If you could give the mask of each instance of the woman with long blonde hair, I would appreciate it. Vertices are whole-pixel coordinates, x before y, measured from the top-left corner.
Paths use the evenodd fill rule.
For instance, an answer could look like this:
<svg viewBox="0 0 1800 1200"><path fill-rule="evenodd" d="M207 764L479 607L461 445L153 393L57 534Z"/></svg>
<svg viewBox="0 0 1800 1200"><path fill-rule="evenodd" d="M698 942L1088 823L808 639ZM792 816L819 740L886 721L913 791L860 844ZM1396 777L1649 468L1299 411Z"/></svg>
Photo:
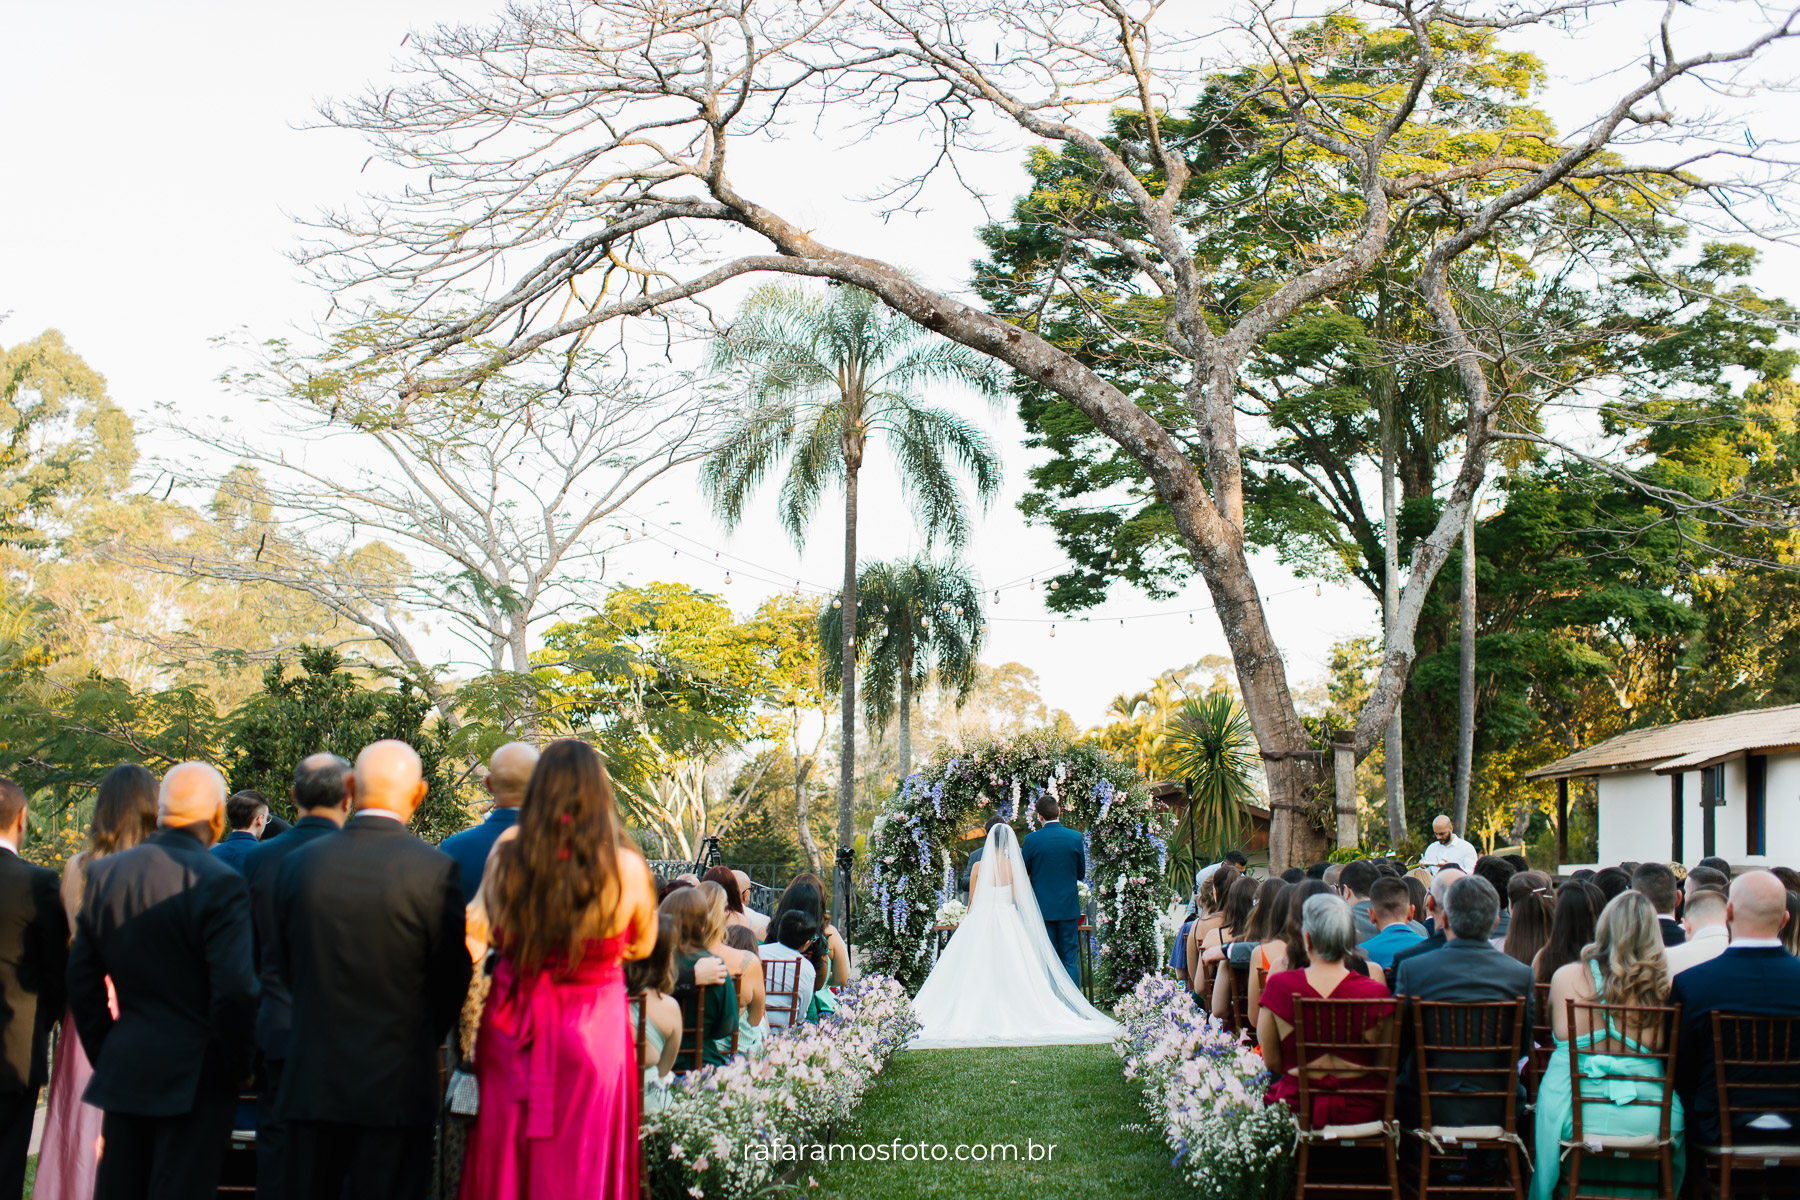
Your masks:
<svg viewBox="0 0 1800 1200"><path fill-rule="evenodd" d="M1577 960L1560 967L1552 977L1550 999L1555 1048L1540 1083L1536 1126L1537 1166L1532 1185L1532 1200L1552 1200L1560 1178L1560 1142L1572 1137L1574 1099L1569 1058L1577 1050L1584 1068L1598 1073L1591 1083L1583 1077L1583 1137L1656 1136L1660 1131L1658 1061L1632 1055L1662 1050L1671 1032L1655 1014L1632 1014L1576 1009L1574 1027L1570 1025L1569 1004L1637 1008L1666 1005L1671 979L1655 907L1643 894L1628 889L1606 904L1596 924L1594 938ZM1656 1186L1654 1164L1618 1162L1612 1178L1630 1196ZM1671 1099L1671 1135L1675 1140L1675 1181L1679 1189L1684 1163L1684 1115L1679 1098Z"/></svg>

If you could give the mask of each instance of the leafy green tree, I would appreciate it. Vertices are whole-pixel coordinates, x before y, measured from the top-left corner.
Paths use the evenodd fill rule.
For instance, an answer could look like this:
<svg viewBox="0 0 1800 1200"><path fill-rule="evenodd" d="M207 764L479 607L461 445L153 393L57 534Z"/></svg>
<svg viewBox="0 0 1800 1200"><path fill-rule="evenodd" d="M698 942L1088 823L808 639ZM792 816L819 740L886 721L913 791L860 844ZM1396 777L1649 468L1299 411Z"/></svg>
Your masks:
<svg viewBox="0 0 1800 1200"><path fill-rule="evenodd" d="M235 790L256 789L269 796L274 809L286 816L294 815L289 795L294 766L310 754L329 751L352 761L364 746L384 738L405 741L419 753L429 791L413 819L414 828L434 842L466 826L470 812L458 793L454 758L434 718L431 700L404 678L392 689L374 689L331 647L302 647L298 654L298 672L291 675L279 659L265 670L263 690L232 715L221 762Z"/></svg>
<svg viewBox="0 0 1800 1200"><path fill-rule="evenodd" d="M1198 848L1210 858L1242 843L1242 806L1254 798L1258 763L1253 732L1239 702L1225 690L1216 690L1202 697L1185 696L1168 728L1166 754L1174 775L1184 780L1190 790L1190 803L1173 840L1174 878L1184 893L1192 882Z"/></svg>
<svg viewBox="0 0 1800 1200"><path fill-rule="evenodd" d="M935 678L940 688L965 701L974 685L985 620L980 583L963 563L922 557L866 564L858 573L858 616L855 640L863 682L863 703L870 730L877 736L897 721L899 775L911 773L913 713L917 695ZM827 685L840 683L845 667L843 625L837 611L821 609L818 631Z"/></svg>
<svg viewBox="0 0 1800 1200"><path fill-rule="evenodd" d="M1001 377L996 363L965 347L933 336L858 287L835 287L821 297L793 287L770 285L754 291L728 334L714 342L713 364L721 370L742 370L749 378L753 407L744 424L703 464L701 484L728 528L741 522L752 494L786 459L779 504L782 523L799 546L828 487L843 486L845 525L839 644L854 647L858 620L857 549L859 478L870 440L879 437L892 453L903 489L928 540L959 547L968 540L968 506L954 473L958 467L972 478L975 495L985 505L1000 491L1000 461L988 437L950 410L921 403L919 390L932 385L955 386L994 398ZM842 736L838 822L839 847L851 846L854 821L856 672L842 673L840 716Z"/></svg>
<svg viewBox="0 0 1800 1200"><path fill-rule="evenodd" d="M764 702L775 714L772 722L790 747L793 821L810 870L817 874L824 867L811 812L811 779L831 729L832 685L825 680L821 659L819 631L822 608L818 601L795 594L771 596L760 605L753 618L757 642L767 662L767 693ZM809 753L804 750L800 741L802 726L816 712L819 718L819 735Z"/></svg>

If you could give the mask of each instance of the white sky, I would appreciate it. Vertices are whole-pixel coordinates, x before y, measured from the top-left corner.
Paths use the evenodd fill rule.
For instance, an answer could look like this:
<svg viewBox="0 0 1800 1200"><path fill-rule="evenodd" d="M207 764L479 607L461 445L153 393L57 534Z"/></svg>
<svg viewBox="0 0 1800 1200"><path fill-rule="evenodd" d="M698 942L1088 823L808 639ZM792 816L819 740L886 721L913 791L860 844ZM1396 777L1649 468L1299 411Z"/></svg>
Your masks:
<svg viewBox="0 0 1800 1200"><path fill-rule="evenodd" d="M263 337L310 324L326 307L285 255L296 243L293 215L354 201L367 151L344 134L299 130L319 98L350 93L384 74L409 29L440 20L481 19L498 0L320 0L298 7L202 2L52 4L44 0L0 0L0 43L9 51L0 89L9 170L0 201L0 343L18 342L54 326L107 379L114 399L140 418L157 407L255 422L256 411L222 391L215 378L231 363L208 340L241 328ZM1158 671L1226 650L1197 583L1179 600L1157 603L1123 587L1087 619L1048 625L1040 591L1009 590L994 616L987 661L1020 661L1040 673L1046 700L1086 724L1099 720L1111 695L1142 688ZM840 246L898 260L938 286L956 287L978 249L972 232L983 216L973 201L940 190L936 210L882 224L852 201L872 191L882 147L847 152L817 143L793 143L753 166L738 158L739 184ZM636 542L612 555L609 578L678 579L725 593L741 612L794 579L834 587L840 573L841 518L824 516L803 554L796 554L774 520L772 491L760 519L728 538L697 503L690 475L658 489L650 517L751 563L777 586L752 581L739 563L729 590L711 564ZM1375 630L1375 607L1360 591L1301 585L1270 562L1259 573L1294 683L1317 679L1334 640ZM1015 418L975 408L1006 456L1008 491L980 525L969 555L989 587L1054 570L1061 560L1049 531L1027 527L1015 509L1028 459ZM892 479L878 466L867 475L860 539L864 559L907 554L917 541ZM1015 156L994 155L976 167L1002 207L1023 184ZM1538 47L1554 60L1587 70L1587 44L1547 38ZM1792 258L1772 264L1764 283L1791 276ZM1786 101L1767 112L1780 124L1796 112ZM1170 613L1119 627L1119 615Z"/></svg>

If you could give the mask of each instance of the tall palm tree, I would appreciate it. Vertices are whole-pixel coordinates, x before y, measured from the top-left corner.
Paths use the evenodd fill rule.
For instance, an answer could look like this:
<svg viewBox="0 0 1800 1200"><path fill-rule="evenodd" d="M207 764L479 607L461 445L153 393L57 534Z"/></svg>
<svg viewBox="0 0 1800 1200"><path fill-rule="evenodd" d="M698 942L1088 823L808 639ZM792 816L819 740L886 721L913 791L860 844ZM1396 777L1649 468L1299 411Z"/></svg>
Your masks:
<svg viewBox="0 0 1800 1200"><path fill-rule="evenodd" d="M870 293L848 286L832 287L822 296L792 286L768 285L751 293L730 332L713 343L711 362L716 369L740 371L749 378L751 407L746 418L703 465L700 481L716 512L729 529L741 521L750 497L785 458L787 465L779 495L780 518L796 545L802 545L812 516L829 486L843 484L845 520L840 636L846 659L856 662L858 482L869 440L878 436L887 442L911 507L929 543L963 546L968 536L968 508L954 468L966 471L984 508L1000 491L999 457L987 436L950 410L921 404L917 391L930 384L954 385L997 401L1003 378L995 361L933 335L887 309ZM853 840L856 671L842 672L839 819L840 864ZM841 917L846 891L841 869L833 909Z"/></svg>
<svg viewBox="0 0 1800 1200"><path fill-rule="evenodd" d="M1241 804L1253 798L1257 755L1253 732L1243 709L1229 693L1219 690L1199 698L1185 697L1166 732L1168 757L1177 774L1185 778L1191 787L1191 804L1177 833L1176 846L1184 853L1191 847L1206 846L1209 856L1236 845L1240 839Z"/></svg>
<svg viewBox="0 0 1800 1200"><path fill-rule="evenodd" d="M975 683L984 619L980 582L959 560L937 561L920 555L912 559L869 563L860 569L857 580L858 610L855 643L860 653L864 713L872 732L879 734L898 713L899 753L902 778L910 771L912 699L935 675L940 687L955 690L959 707ZM840 683L845 665L839 609L822 609L819 630L822 663L828 687Z"/></svg>

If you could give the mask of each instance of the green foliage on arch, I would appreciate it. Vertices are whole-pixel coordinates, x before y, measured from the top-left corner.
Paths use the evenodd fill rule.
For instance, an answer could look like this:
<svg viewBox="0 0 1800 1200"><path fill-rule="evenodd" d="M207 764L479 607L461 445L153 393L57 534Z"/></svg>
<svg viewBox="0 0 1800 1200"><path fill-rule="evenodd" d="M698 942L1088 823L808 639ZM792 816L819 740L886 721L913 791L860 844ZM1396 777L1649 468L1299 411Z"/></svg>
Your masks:
<svg viewBox="0 0 1800 1200"><path fill-rule="evenodd" d="M1035 800L1047 790L1059 799L1065 825L1083 832L1087 847L1087 878L1095 904L1098 977L1110 978L1115 992L1129 992L1143 974L1160 968L1162 883L1171 819L1154 808L1145 782L1135 770L1089 741L1070 742L1042 730L1009 739L936 752L930 764L906 778L875 823L861 868L855 939L865 956L866 969L893 975L914 992L930 972L930 936L939 904L956 893L951 848L992 814L1009 820L1021 838L1037 827Z"/></svg>

